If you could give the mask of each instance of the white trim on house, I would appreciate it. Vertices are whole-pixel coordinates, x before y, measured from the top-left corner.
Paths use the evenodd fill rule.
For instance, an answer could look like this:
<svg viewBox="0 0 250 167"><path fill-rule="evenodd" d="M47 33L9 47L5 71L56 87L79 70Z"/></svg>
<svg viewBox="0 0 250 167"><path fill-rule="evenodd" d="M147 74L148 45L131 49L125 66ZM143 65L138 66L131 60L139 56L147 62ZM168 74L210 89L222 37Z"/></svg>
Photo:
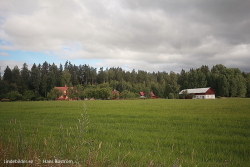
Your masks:
<svg viewBox="0 0 250 167"><path fill-rule="evenodd" d="M193 95L195 96L191 99L215 99L215 95Z"/></svg>

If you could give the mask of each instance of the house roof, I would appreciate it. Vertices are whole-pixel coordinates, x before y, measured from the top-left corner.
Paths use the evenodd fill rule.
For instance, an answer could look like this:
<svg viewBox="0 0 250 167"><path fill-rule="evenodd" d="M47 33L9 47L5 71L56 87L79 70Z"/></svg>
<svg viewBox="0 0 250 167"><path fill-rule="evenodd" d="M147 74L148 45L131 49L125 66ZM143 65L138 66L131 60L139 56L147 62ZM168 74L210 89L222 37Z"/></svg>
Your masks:
<svg viewBox="0 0 250 167"><path fill-rule="evenodd" d="M144 92L139 92L140 96L144 96L145 95Z"/></svg>
<svg viewBox="0 0 250 167"><path fill-rule="evenodd" d="M71 89L75 88L73 87L54 87L57 89L63 90L61 91L68 90L70 88Z"/></svg>
<svg viewBox="0 0 250 167"><path fill-rule="evenodd" d="M64 91L68 89L68 87L54 87L57 89L63 90Z"/></svg>
<svg viewBox="0 0 250 167"><path fill-rule="evenodd" d="M119 95L119 90L118 92L115 88L111 93L111 94L115 94L118 93Z"/></svg>
<svg viewBox="0 0 250 167"><path fill-rule="evenodd" d="M181 94L183 93L183 91L187 91L189 93L187 94L196 93L205 93L211 88L209 87L207 88L201 88L189 89L185 89L178 93Z"/></svg>
<svg viewBox="0 0 250 167"><path fill-rule="evenodd" d="M151 96L155 97L154 93L152 92L150 92Z"/></svg>

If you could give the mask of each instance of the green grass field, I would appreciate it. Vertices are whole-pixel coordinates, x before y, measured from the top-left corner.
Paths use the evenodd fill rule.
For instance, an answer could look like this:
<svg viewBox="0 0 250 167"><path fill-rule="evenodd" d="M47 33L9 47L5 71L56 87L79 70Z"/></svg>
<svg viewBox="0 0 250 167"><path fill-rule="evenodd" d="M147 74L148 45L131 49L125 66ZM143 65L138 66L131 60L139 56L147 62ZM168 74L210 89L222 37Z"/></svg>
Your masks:
<svg viewBox="0 0 250 167"><path fill-rule="evenodd" d="M232 167L239 166L250 166L250 99L226 99L204 100L172 100L158 99L156 100L118 100L76 101L54 101L32 102L16 102L0 103L0 160L2 164L7 159L20 159L33 160L33 165L48 165L42 160L52 160L57 159L66 160L72 160L74 163L63 164L63 166L79 166L165 166L169 167L202 166L228 166ZM27 166L30 164L21 164Z"/></svg>

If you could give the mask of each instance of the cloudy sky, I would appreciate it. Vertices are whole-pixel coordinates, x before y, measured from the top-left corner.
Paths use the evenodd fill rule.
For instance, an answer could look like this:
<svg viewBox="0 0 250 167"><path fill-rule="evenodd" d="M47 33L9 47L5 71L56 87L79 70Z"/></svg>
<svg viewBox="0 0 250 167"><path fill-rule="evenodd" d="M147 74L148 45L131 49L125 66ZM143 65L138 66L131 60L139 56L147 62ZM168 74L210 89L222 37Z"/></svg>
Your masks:
<svg viewBox="0 0 250 167"><path fill-rule="evenodd" d="M207 65L211 68L213 65L222 64L229 68L238 68L250 73L250 0L159 0L155 1L149 0L21 0L0 0L0 65L3 71L8 64L11 67L17 64L20 69L25 61L30 67L34 63L38 64L47 61L48 63L63 64L68 60L73 64L88 64L95 67L121 67L127 70L135 69L150 71L172 71L179 72L183 69L197 68L203 65Z"/></svg>

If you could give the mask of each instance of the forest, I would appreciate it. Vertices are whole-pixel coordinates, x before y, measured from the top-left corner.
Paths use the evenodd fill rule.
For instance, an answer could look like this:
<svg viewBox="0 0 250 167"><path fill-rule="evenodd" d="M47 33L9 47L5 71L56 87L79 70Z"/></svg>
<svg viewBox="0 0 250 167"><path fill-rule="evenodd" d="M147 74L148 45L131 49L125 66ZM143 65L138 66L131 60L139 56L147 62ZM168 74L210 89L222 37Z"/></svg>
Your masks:
<svg viewBox="0 0 250 167"><path fill-rule="evenodd" d="M216 97L250 97L250 73L243 72L236 68L228 68L221 64L214 65L210 70L207 65L203 65L199 68L195 69L191 68L188 72L182 69L180 73L160 71L156 72L149 72L141 70L124 71L121 67L103 68L104 67L97 69L86 64L77 66L69 61L65 62L64 67L61 63L58 67L55 63L50 64L46 61L42 64L33 64L30 69L25 62L21 68L21 70L17 65L11 70L8 65L4 71L3 76L0 76L0 99L5 99L13 101L18 100L45 100L53 99L60 94L53 88L67 85L69 87L74 87L69 95L72 98L87 98L106 99L112 96L126 98L134 98L139 96L138 92L153 92L157 97L164 98L179 98L178 92L183 89L207 87L210 87L216 91ZM111 94L112 89L120 92L120 94Z"/></svg>

